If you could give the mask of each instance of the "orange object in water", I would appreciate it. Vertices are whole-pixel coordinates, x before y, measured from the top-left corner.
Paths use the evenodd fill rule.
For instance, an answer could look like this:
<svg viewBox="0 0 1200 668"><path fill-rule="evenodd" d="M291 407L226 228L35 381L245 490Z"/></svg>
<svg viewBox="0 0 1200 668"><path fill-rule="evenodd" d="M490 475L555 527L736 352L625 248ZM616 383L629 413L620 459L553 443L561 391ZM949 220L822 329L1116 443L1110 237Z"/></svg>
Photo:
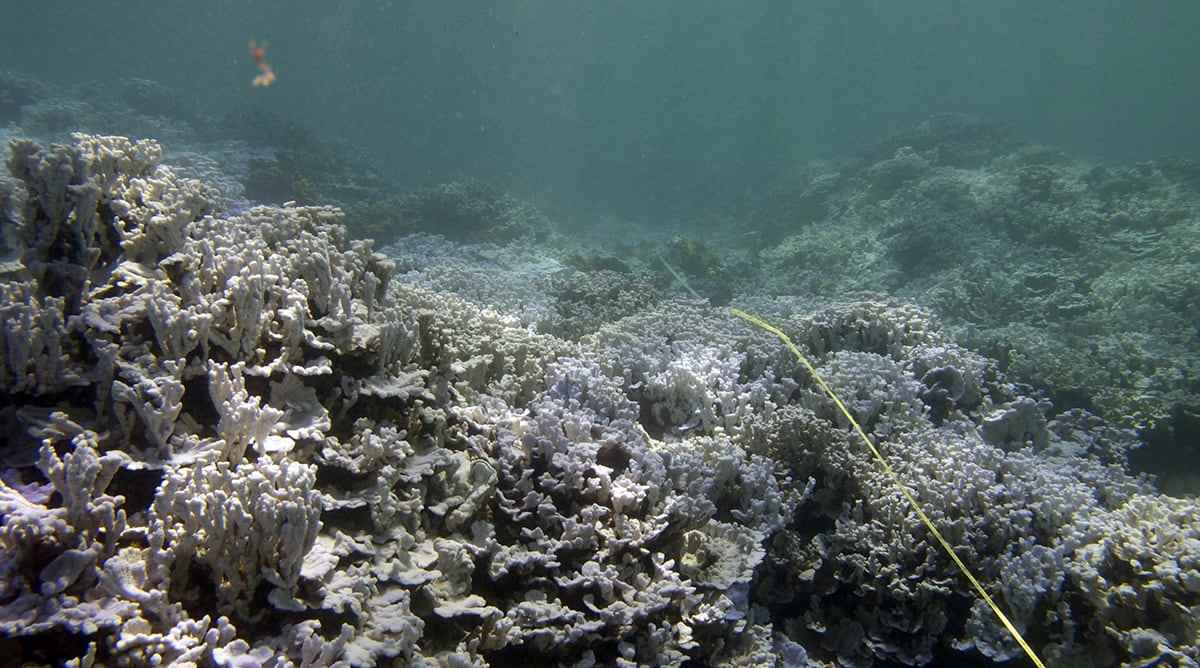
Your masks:
<svg viewBox="0 0 1200 668"><path fill-rule="evenodd" d="M249 42L249 46L250 54L259 66L260 72L252 81L253 86L270 86L276 79L275 75L271 67L265 60L265 50L267 46L266 41L258 45L252 37Z"/></svg>

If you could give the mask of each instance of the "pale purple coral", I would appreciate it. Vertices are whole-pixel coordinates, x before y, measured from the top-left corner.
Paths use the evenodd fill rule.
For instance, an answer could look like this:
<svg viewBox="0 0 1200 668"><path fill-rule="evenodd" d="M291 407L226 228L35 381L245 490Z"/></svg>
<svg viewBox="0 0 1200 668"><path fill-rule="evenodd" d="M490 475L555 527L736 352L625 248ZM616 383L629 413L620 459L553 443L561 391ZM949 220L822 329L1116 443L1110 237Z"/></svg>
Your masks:
<svg viewBox="0 0 1200 668"><path fill-rule="evenodd" d="M797 362L772 338L719 310L656 300L578 342L534 332L529 312L486 303L489 296L553 265L495 256L483 272L455 275L465 256L447 250L438 271L401 252L408 275L389 288L392 261L345 237L337 210L324 207L222 209L209 190L157 165L154 145L82 136L68 147L19 146L29 190L46 200L22 222L87 242L64 268L34 253L28 267L4 276L4 292L23 307L8 311L1 393L24 406L4 413L36 442L36 461L5 451L13 467L0 476L0 629L7 634L92 636L85 661L203 665L484 664L517 656L563 664L855 665L876 661L921 663L938 652L977 652L997 659L1015 655L1003 629L977 605L894 489ZM1153 496L1147 484L1121 470L1130 439L1077 412L1046 421L1048 406L1028 389L1007 382L989 362L946 341L923 310L873 296L814 306L778 298L754 302L790 333L868 427L907 486L1024 628L1037 629L1045 655L1074 663L1123 651L1140 659L1194 660L1184 607L1197 593L1194 503ZM1146 606L1149 594L1171 602L1169 620L1154 630L1103 607L1111 599ZM89 219L49 220L103 199L118 216L113 230L88 235ZM53 165L67 165L91 187L73 190L50 177ZM104 264L93 285L67 281Z"/></svg>

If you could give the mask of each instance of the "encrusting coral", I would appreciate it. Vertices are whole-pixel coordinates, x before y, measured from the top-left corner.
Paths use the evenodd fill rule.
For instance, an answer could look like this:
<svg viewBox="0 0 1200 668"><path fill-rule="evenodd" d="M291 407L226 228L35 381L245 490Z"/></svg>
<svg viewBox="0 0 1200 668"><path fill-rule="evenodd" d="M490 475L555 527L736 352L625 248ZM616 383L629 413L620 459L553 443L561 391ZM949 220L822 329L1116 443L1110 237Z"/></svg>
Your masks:
<svg viewBox="0 0 1200 668"><path fill-rule="evenodd" d="M533 330L529 320L445 291L456 262L448 250L440 279L404 271L366 242L346 240L338 210L326 207L229 207L209 188L162 165L154 142L79 135L67 146L14 142L4 201L20 204L9 231L22 261L4 264L0 415L9 435L0 451L0 633L24 661L78 665L558 665L859 665L1012 658L1017 652L1003 628L990 619L800 367L776 342L699 303L660 299L570 341ZM925 311L872 294L816 305L763 297L746 304L791 333L862 422L914 495L1038 650L1056 665L1105 665L1162 660L1194 666L1200 554L1195 501L1165 498L1123 469L1131 437L1081 410L1051 417L1045 397L1006 380L991 361L953 344Z"/></svg>

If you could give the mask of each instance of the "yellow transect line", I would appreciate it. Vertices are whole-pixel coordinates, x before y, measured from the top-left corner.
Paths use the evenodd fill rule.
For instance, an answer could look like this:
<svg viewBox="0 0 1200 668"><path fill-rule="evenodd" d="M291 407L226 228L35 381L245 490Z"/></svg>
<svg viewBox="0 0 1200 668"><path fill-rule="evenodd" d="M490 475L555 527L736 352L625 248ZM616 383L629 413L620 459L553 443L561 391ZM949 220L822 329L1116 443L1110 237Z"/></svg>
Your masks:
<svg viewBox="0 0 1200 668"><path fill-rule="evenodd" d="M882 456L874 443L867 435L840 399L814 367L784 332L754 316L735 308L730 308L733 314L779 337L803 365L851 424L854 430L866 443L877 460L931 533L984 601L990 608L1035 665L1039 668L1046 668L1044 664L1005 614L935 526L900 479L898 475Z"/></svg>

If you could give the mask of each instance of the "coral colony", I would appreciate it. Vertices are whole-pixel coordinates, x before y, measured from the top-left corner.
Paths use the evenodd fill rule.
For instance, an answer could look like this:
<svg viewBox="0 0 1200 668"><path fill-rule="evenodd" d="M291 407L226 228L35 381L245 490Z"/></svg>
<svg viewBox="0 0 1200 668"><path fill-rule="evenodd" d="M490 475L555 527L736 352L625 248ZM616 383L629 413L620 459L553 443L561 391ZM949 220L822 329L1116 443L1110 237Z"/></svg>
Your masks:
<svg viewBox="0 0 1200 668"><path fill-rule="evenodd" d="M1200 630L1200 502L1160 494L1127 464L1135 433L1078 408L1056 411L1047 396L1003 373L997 362L958 344L929 310L875 293L828 290L817 300L738 291L732 302L785 332L844 406L845 413L780 340L703 298L728 269L704 243L687 239L648 254L646 264L677 290L655 288L620 259L544 258L519 246L472 246L415 229L383 249L347 236L343 211L332 206L252 205L231 186L182 176L154 141L76 133L68 143L13 140L0 188L0 419L0 653L33 664L136 666L507 666L785 666L958 665L1028 659L1017 641L959 570L849 423L859 424L906 490L1046 666L1197 665ZM475 186L446 186L400 200L406 221L451 220L463 236L486 214L503 220L478 229L507 241L549 225L527 207ZM876 200L933 170L942 181L964 178L898 148L869 161ZM923 238L940 235L937 212L897 209L891 219L922 221L896 230L891 261L912 275L927 270ZM763 254L775 281L800 280L805 245L823 243L817 226L805 237L780 234ZM221 175L193 156L191 172Z"/></svg>
<svg viewBox="0 0 1200 668"><path fill-rule="evenodd" d="M0 383L8 429L0 487L0 630L27 656L112 665L504 665L520 660L563 665L870 665L878 660L917 665L962 652L1004 661L1021 653L1011 636L980 602L814 382L771 336L696 300L661 300L576 342L535 332L510 316L460 299L417 271L393 278L396 261L346 237L333 207L259 206L229 211L215 190L164 166L156 143L77 134L68 146L14 141L3 186L6 236L21 258L5 265ZM753 304L813 355L821 373L983 584L1049 665L1106 665L1138 659L1194 665L1200 589L1200 520L1196 501L1161 496L1121 466L1132 438L1077 409L1046 420L1046 402L998 372L994 363L947 340L925 310L864 295L798 309L769 299Z"/></svg>

